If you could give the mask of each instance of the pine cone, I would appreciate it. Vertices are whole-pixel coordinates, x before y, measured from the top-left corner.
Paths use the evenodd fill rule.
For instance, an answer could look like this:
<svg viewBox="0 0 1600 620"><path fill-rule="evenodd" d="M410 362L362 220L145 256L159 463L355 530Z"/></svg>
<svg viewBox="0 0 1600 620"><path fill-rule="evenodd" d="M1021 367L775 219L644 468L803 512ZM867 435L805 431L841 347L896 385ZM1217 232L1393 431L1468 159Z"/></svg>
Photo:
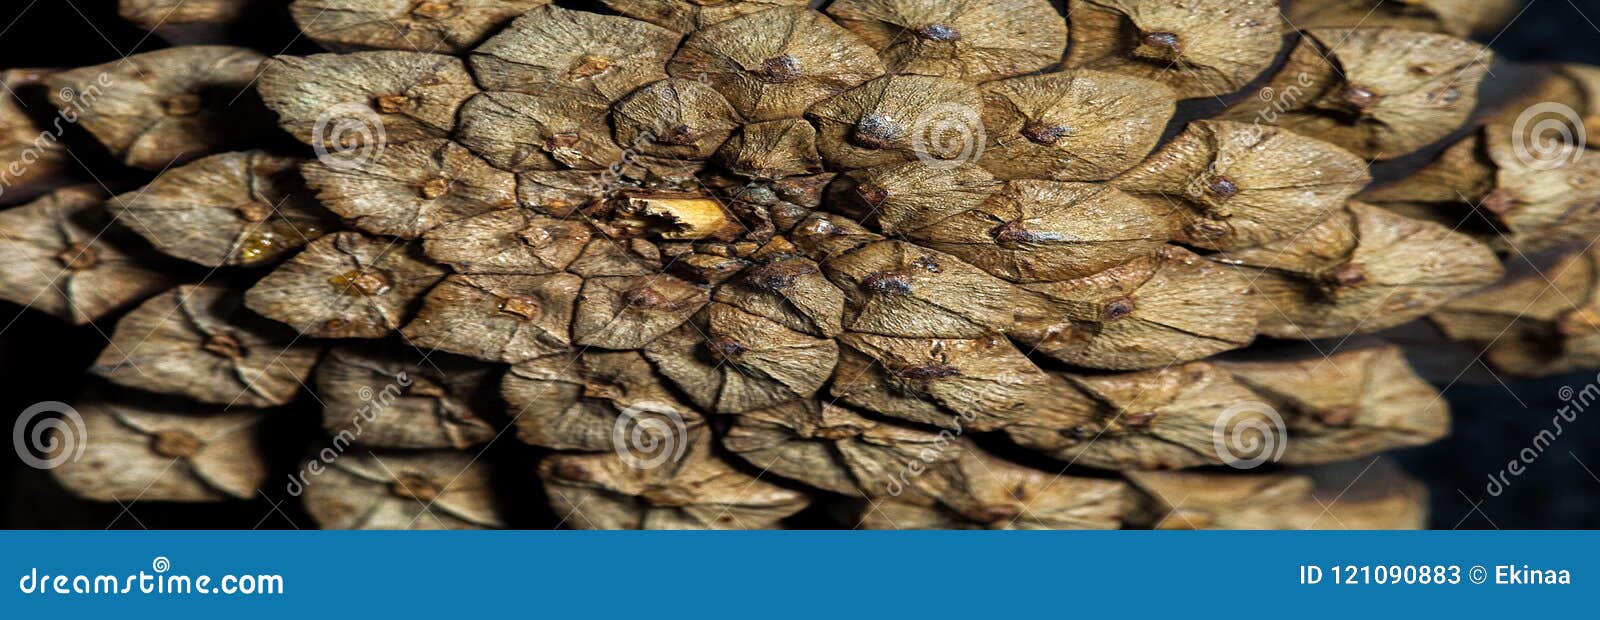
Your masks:
<svg viewBox="0 0 1600 620"><path fill-rule="evenodd" d="M0 232L21 256L0 271L0 297L77 322L117 326L91 371L109 382L79 404L92 433L88 460L56 471L65 487L89 499L115 498L144 483L172 502L249 498L274 488L252 424L301 397L314 401L326 438L270 449L304 459L287 487L322 528L464 528L524 526L514 509L542 487L556 525L584 528L774 528L820 517L869 528L1421 527L1423 491L1387 465L1344 499L1316 486L1363 479L1340 467L1445 436L1449 410L1392 344L1351 337L1429 317L1455 340L1492 341L1491 364L1528 375L1598 365L1591 252L1561 253L1556 274L1573 300L1552 299L1515 271L1503 281L1498 251L1555 250L1600 236L1595 158L1532 167L1512 152L1524 137L1507 117L1472 118L1490 51L1460 37L1497 19L1499 3L1418 2L1406 12L1345 0L1304 0L1281 12L1277 0L1068 0L1066 15L1048 0L836 0L819 12L798 1L608 0L591 12L538 0L296 0L282 11L327 53L270 56L228 45L174 47L80 70L6 73L4 81L77 94L53 104L76 117L133 180L112 197L54 183L61 155L48 144L29 174L6 177L7 201L44 196L0 213ZM246 1L123 0L124 16L174 39L228 43L227 26L262 7ZM1580 111L1570 130L1594 128L1600 99L1596 69L1561 66L1534 92ZM1416 174L1368 190L1374 159L1396 159L1459 138ZM30 150L39 119L4 103L0 155ZM1257 338L1338 340L1328 348L1257 344ZM535 459L477 457L520 440ZM1230 472L1271 463L1308 469ZM162 457L186 468L159 474Z"/></svg>

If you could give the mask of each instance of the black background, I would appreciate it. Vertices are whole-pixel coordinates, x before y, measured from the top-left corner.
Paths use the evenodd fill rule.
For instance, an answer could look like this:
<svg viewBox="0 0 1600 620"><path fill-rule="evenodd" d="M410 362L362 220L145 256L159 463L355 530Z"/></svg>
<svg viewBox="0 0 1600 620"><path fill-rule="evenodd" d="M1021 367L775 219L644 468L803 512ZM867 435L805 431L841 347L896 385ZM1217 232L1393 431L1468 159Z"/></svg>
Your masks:
<svg viewBox="0 0 1600 620"><path fill-rule="evenodd" d="M1600 423L1585 420L1600 413L1584 413L1502 496L1489 498L1484 490L1488 475L1501 469L1543 429L1561 403L1556 391L1563 386L1579 388L1595 381L1593 373L1506 383L1468 377L1445 390L1455 417L1453 436L1436 444L1398 454L1406 468L1429 483L1433 500L1434 528L1592 528L1600 526L1600 480L1589 470L1600 466ZM4 452L0 484L0 528L272 528L311 527L310 519L282 494L283 484L268 482L266 496L253 501L194 506L141 502L124 512L120 505L79 502L58 489L46 474L17 462L8 448ZM80 66L115 60L124 54L161 48L165 43L119 21L112 0L5 0L0 10L0 67ZM22 409L42 400L70 400L84 385L83 373L105 341L94 326L74 327L10 303L0 302L0 419L9 423ZM1535 0L1520 18L1499 36L1484 36L1500 57L1520 61L1568 61L1600 64L1600 31L1593 16L1600 16L1600 0ZM243 23L235 38L267 53L314 53L317 47L296 35L280 8ZM539 508L538 486L525 477L506 481L508 495L525 499L513 508L512 525L550 528L552 517ZM293 407L274 412L268 443L276 436L289 443L317 428L315 412ZM536 454L512 441L498 442L487 458L528 473ZM91 147L74 150L97 171L117 168ZM105 175L107 184L136 187L148 179L127 170L121 176ZM298 455L279 454L273 480L282 481ZM824 525L823 520L802 519L799 525ZM99 328L110 331L111 320Z"/></svg>

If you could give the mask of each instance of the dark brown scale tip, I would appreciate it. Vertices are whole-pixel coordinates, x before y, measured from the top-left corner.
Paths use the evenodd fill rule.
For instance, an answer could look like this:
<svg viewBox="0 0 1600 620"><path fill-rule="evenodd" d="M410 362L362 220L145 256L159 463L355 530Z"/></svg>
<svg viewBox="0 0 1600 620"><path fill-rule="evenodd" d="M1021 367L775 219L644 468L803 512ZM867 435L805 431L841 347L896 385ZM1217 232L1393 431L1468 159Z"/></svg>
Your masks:
<svg viewBox="0 0 1600 620"><path fill-rule="evenodd" d="M152 449L159 455L169 458L191 458L197 455L203 447L203 442L193 435L185 431L179 430L166 430L155 433L152 439Z"/></svg>
<svg viewBox="0 0 1600 620"><path fill-rule="evenodd" d="M586 78L602 74L611 69L616 64L611 58L597 55L587 54L579 58L568 71L569 75L579 78Z"/></svg>
<svg viewBox="0 0 1600 620"><path fill-rule="evenodd" d="M742 344L725 336L715 336L706 341L707 348L716 358L732 363L737 362L748 349Z"/></svg>
<svg viewBox="0 0 1600 620"><path fill-rule="evenodd" d="M1062 240L1063 236L1058 233L1040 233L1027 229L1025 225L1020 222L1011 222L998 226L990 231L997 244L1008 249L1013 249L1033 243Z"/></svg>
<svg viewBox="0 0 1600 620"><path fill-rule="evenodd" d="M577 482L586 482L593 479L593 474L585 467L579 463L567 461L557 463L552 469L550 474L559 479Z"/></svg>
<svg viewBox="0 0 1600 620"><path fill-rule="evenodd" d="M454 14L455 10L450 2L434 0L426 0L417 4L411 12L414 16L425 19L436 20L441 20L450 17Z"/></svg>
<svg viewBox="0 0 1600 620"><path fill-rule="evenodd" d="M230 359L239 359L244 357L244 350L242 345L232 334L220 333L209 336L202 345L202 349L218 356Z"/></svg>
<svg viewBox="0 0 1600 620"><path fill-rule="evenodd" d="M537 298L525 295L515 295L502 299L497 308L500 312L518 317L524 320L534 320L540 317L542 306Z"/></svg>
<svg viewBox="0 0 1600 620"><path fill-rule="evenodd" d="M1324 425L1335 427L1348 427L1353 423L1359 411L1359 407L1354 405L1339 405L1316 412L1315 417Z"/></svg>
<svg viewBox="0 0 1600 620"><path fill-rule="evenodd" d="M798 59L790 55L783 55L764 60L753 74L760 81L770 83L787 83L800 77L801 73Z"/></svg>
<svg viewBox="0 0 1600 620"><path fill-rule="evenodd" d="M879 294L888 294L909 295L913 291L910 280L906 274L895 272L877 272L869 275L862 280L862 286L868 291Z"/></svg>
<svg viewBox="0 0 1600 620"><path fill-rule="evenodd" d="M817 429L811 433L814 438L831 441L835 441L854 438L861 434L862 429L848 425L840 425L842 426L823 427Z"/></svg>
<svg viewBox="0 0 1600 620"><path fill-rule="evenodd" d="M880 206L892 196L888 190L874 183L868 182L862 182L855 190L856 194L866 203L874 207Z"/></svg>
<svg viewBox="0 0 1600 620"><path fill-rule="evenodd" d="M654 289L647 287L641 287L623 293L623 300L629 307L651 310L671 310L676 309L678 305Z"/></svg>
<svg viewBox="0 0 1600 620"><path fill-rule="evenodd" d="M545 140L540 146L540 150L546 153L556 153L572 148L578 144L581 139L578 134L569 132L554 134Z"/></svg>
<svg viewBox="0 0 1600 620"><path fill-rule="evenodd" d="M985 505L971 509L962 516L972 522L992 528L1009 526L1013 522L1021 515L1021 510L1018 506L1006 505Z"/></svg>
<svg viewBox="0 0 1600 620"><path fill-rule="evenodd" d="M1556 320L1555 325L1558 333L1563 336L1570 337L1579 337L1593 334L1600 331L1600 312L1588 307L1580 307L1568 311L1560 315Z"/></svg>
<svg viewBox="0 0 1600 620"><path fill-rule="evenodd" d="M272 214L274 210L272 205L261 201L250 201L235 206L234 211L241 218L249 222L261 222L267 219Z"/></svg>
<svg viewBox="0 0 1600 620"><path fill-rule="evenodd" d="M656 141L665 144L681 146L693 145L698 143L704 136L704 132L686 125L679 125L672 128L656 139Z"/></svg>
<svg viewBox="0 0 1600 620"><path fill-rule="evenodd" d="M1133 313L1136 308L1133 298L1125 296L1121 296L1102 303L1101 314L1102 321L1114 321L1122 318L1128 316Z"/></svg>
<svg viewBox="0 0 1600 620"><path fill-rule="evenodd" d="M392 286L390 279L386 274L374 269L366 270L352 270L329 278L329 282L335 289L337 293L352 296L377 296L387 292Z"/></svg>
<svg viewBox="0 0 1600 620"><path fill-rule="evenodd" d="M405 393L408 395L435 398L442 398L448 394L444 387L433 381L423 377L417 376L412 376L410 385L406 387Z"/></svg>
<svg viewBox="0 0 1600 620"><path fill-rule="evenodd" d="M548 229L540 226L533 226L516 233L516 238L526 245L533 247L541 247L551 243L554 237Z"/></svg>
<svg viewBox="0 0 1600 620"><path fill-rule="evenodd" d="M1125 428L1136 429L1146 429L1151 427L1157 416L1156 412L1142 412L1138 413L1127 413L1122 416L1121 423Z"/></svg>
<svg viewBox="0 0 1600 620"><path fill-rule="evenodd" d="M952 42L961 40L961 34L951 26L943 24L927 24L914 29L913 31L919 38L930 41Z"/></svg>
<svg viewBox="0 0 1600 620"><path fill-rule="evenodd" d="M98 255L92 246L82 243L72 243L57 253L54 257L69 271L83 271L95 267L98 262Z"/></svg>
<svg viewBox="0 0 1600 620"><path fill-rule="evenodd" d="M1077 427L1071 427L1058 430L1057 434L1064 439L1070 444L1080 443L1085 440L1088 434L1084 429Z"/></svg>
<svg viewBox="0 0 1600 620"><path fill-rule="evenodd" d="M931 363L922 365L911 366L895 369L893 375L901 379L923 382L959 376L961 371L945 364Z"/></svg>
<svg viewBox="0 0 1600 620"><path fill-rule="evenodd" d="M1381 98L1378 94L1367 88L1352 84L1344 87L1338 95L1339 101L1344 105L1356 111L1364 111L1372 107Z"/></svg>
<svg viewBox="0 0 1600 620"><path fill-rule="evenodd" d="M747 273L744 280L751 288L771 292L777 292L791 288L799 277L815 271L810 267L802 263L794 262L780 262L761 265L750 269Z"/></svg>
<svg viewBox="0 0 1600 620"><path fill-rule="evenodd" d="M412 103L408 97L398 94L391 94L375 97L373 104L374 109L384 114L398 114L403 112L410 108Z"/></svg>
<svg viewBox="0 0 1600 620"><path fill-rule="evenodd" d="M1178 34L1167 32L1150 32L1142 35L1139 47L1135 54L1167 61L1175 61L1183 55L1183 47L1181 39Z"/></svg>
<svg viewBox="0 0 1600 620"><path fill-rule="evenodd" d="M1217 198L1223 200L1229 199L1237 195L1240 190L1236 183L1226 177L1219 176L1211 178L1206 187L1208 193Z"/></svg>
<svg viewBox="0 0 1600 620"><path fill-rule="evenodd" d="M878 149L887 148L892 145L894 139L900 132L900 128L890 119L876 115L870 115L857 122L850 141L861 147L871 149Z"/></svg>
<svg viewBox="0 0 1600 620"><path fill-rule="evenodd" d="M199 113L202 107L202 101L199 95L191 93L184 93L170 97L163 102L163 108L166 115L177 117L188 117Z"/></svg>
<svg viewBox="0 0 1600 620"><path fill-rule="evenodd" d="M425 476L411 473L403 473L398 475L389 487L390 493L397 497L412 499L427 503L435 501L442 493L442 487Z"/></svg>
<svg viewBox="0 0 1600 620"><path fill-rule="evenodd" d="M1345 263L1329 271L1324 275L1323 279L1327 285L1335 289L1341 289L1353 287L1363 284L1367 280L1367 276L1359 266L1351 263Z"/></svg>
<svg viewBox="0 0 1600 620"><path fill-rule="evenodd" d="M1048 146L1055 144L1070 133L1070 128L1050 125L1036 121L1031 121L1022 127L1020 133L1027 139L1035 143Z"/></svg>
<svg viewBox="0 0 1600 620"><path fill-rule="evenodd" d="M1229 233L1230 229L1225 223L1209 220L1198 220L1184 226L1184 233L1189 239L1200 241L1214 241L1225 238Z"/></svg>
<svg viewBox="0 0 1600 620"><path fill-rule="evenodd" d="M423 183L419 189L420 196L428 200L434 200L448 193L452 185L451 180L441 177L435 177Z"/></svg>
<svg viewBox="0 0 1600 620"><path fill-rule="evenodd" d="M1515 209L1522 201L1514 191L1503 188L1497 188L1489 193L1480 203L1480 207L1496 215L1503 215Z"/></svg>

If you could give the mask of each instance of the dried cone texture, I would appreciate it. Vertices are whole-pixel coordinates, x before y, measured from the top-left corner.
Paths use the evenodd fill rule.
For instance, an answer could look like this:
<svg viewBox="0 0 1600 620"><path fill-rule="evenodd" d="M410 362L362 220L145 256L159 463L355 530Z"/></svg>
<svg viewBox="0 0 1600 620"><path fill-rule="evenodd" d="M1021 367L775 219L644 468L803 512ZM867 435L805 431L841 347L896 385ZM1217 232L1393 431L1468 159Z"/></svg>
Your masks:
<svg viewBox="0 0 1600 620"><path fill-rule="evenodd" d="M118 0L119 13L122 18L150 31L168 24L175 25L198 23L226 23L241 16L254 0Z"/></svg>
<svg viewBox="0 0 1600 620"><path fill-rule="evenodd" d="M1475 106L1477 89L1490 63L1491 53L1477 44L1443 35L1376 28L1308 30L1286 63L1266 85L1226 113L1225 117L1243 121L1260 120L1332 142L1368 159L1389 159L1402 156L1449 135L1464 123Z"/></svg>
<svg viewBox="0 0 1600 620"><path fill-rule="evenodd" d="M954 433L876 419L849 408L825 402L803 401L744 413L735 417L722 442L727 449L753 465L779 476L842 495L865 497L900 497L909 502L931 502L931 494L921 492L921 486L901 477L909 463L920 462L928 466L957 459L966 447L958 445Z"/></svg>
<svg viewBox="0 0 1600 620"><path fill-rule="evenodd" d="M375 238L352 232L341 232L321 238L259 281L246 293L245 303L252 311L290 326L303 335L321 338L379 338L394 332L404 324L416 302L445 275L442 268L412 255L420 252L393 239Z"/></svg>
<svg viewBox="0 0 1600 620"><path fill-rule="evenodd" d="M474 459L471 454L452 451L355 451L339 454L328 448L302 466L304 505L317 524L326 529L417 530L465 530L503 527L504 521L494 497L489 466Z"/></svg>
<svg viewBox="0 0 1600 620"><path fill-rule="evenodd" d="M1327 530L1420 529L1426 525L1427 490L1388 461L1375 460L1367 465L1359 462L1278 474L1227 474L1184 472L1147 472L1128 475L1129 480L1144 497L1144 506L1132 520L1145 528L1174 530L1309 529Z"/></svg>
<svg viewBox="0 0 1600 620"><path fill-rule="evenodd" d="M316 370L315 387L323 405L323 426L332 436L365 446L404 449L454 448L465 449L491 440L498 428L486 411L493 403L491 388L497 373L491 368L446 354L431 354L398 344L388 343L339 347L329 351Z"/></svg>
<svg viewBox="0 0 1600 620"><path fill-rule="evenodd" d="M262 61L258 90L269 107L278 114L281 127L299 139L328 153L356 153L352 159L337 157L331 159L349 168L372 159L369 155L382 151L381 144L447 137L455 127L456 116L461 104L478 90L461 59L427 52L375 51L340 55L322 54L302 58L279 56ZM351 75L347 80L326 80L329 75Z"/></svg>
<svg viewBox="0 0 1600 620"><path fill-rule="evenodd" d="M470 61L474 76L485 90L519 92L531 95L543 95L569 91L593 96L604 107L639 87L666 77L665 66L681 39L679 34L651 24L626 18L545 6L525 13L503 31L472 51Z"/></svg>
<svg viewBox="0 0 1600 620"><path fill-rule="evenodd" d="M306 36L327 48L342 51L361 49L395 49L434 53L452 53L466 51L502 24L530 9L547 4L548 0L344 0L296 0L289 5L290 15Z"/></svg>
<svg viewBox="0 0 1600 620"><path fill-rule="evenodd" d="M158 293L169 285L168 277L146 265L148 257L140 257L138 241L134 236L112 222L103 205L105 198L98 188L75 187L62 189L24 205L0 211L0 247L4 247L7 259L0 263L0 298L79 324L95 321L122 307Z"/></svg>
<svg viewBox="0 0 1600 620"><path fill-rule="evenodd" d="M652 23L680 33L689 33L741 16L766 10L770 8L786 6L803 7L809 3L805 0L749 0L745 1L689 0L602 0L608 8L634 19Z"/></svg>
<svg viewBox="0 0 1600 620"><path fill-rule="evenodd" d="M9 96L0 101L0 161L15 162L17 166L9 166L0 177L0 204L11 204L26 200L52 188L65 174L72 161L58 134L46 131L47 121L53 123L53 119L41 118L37 109L31 109L18 97L39 85L51 72L42 70L13 69L0 72L0 86L18 96Z"/></svg>
<svg viewBox="0 0 1600 620"><path fill-rule="evenodd" d="M902 338L848 333L840 338L841 351L831 388L832 395L844 403L904 420L949 429L996 430L1031 420L1049 417L1075 418L1085 408L1084 399L1064 380L1041 370L1005 338L996 336L973 339L926 338Z"/></svg>
<svg viewBox="0 0 1600 620"><path fill-rule="evenodd" d="M197 405L170 398L158 398L129 391L99 390L73 407L82 416L84 433L78 437L83 454L50 471L65 488L82 497L102 501L208 502L226 500L248 500L256 497L268 474L268 463L260 445L259 426L266 414L248 409Z"/></svg>
<svg viewBox="0 0 1600 620"><path fill-rule="evenodd" d="M253 267L269 264L324 234L333 224L323 209L313 199L297 173L298 160L257 151L217 154L171 169L141 189L111 199L120 224L140 234L161 252L208 267L235 266Z"/></svg>
<svg viewBox="0 0 1600 620"><path fill-rule="evenodd" d="M679 433L670 438L676 442L677 457L648 467L640 467L641 463L610 453L589 455L563 454L550 457L541 462L538 471L553 507L567 526L582 529L774 529L781 520L805 508L810 501L806 495L757 478L712 452L709 436L705 432Z"/></svg>
<svg viewBox="0 0 1600 620"><path fill-rule="evenodd" d="M500 392L517 427L518 437L527 443L566 451L599 452L615 450L619 431L628 445L655 446L681 446L681 434L699 430L706 422L696 408L685 405L651 369L647 360L637 352L586 351L575 355L555 355L512 366L500 384Z"/></svg>
<svg viewBox="0 0 1600 620"><path fill-rule="evenodd" d="M908 501L906 496L867 500L856 526L869 529L1119 529L1134 511L1137 499L1129 484L1118 480L1067 476L1001 460L970 445L949 450L961 456L948 462L931 464L926 471L901 472L902 476L913 477L912 483L927 488L937 499L931 503Z"/></svg>
<svg viewBox="0 0 1600 620"><path fill-rule="evenodd" d="M1051 4L1044 0L955 1L923 0L840 0L829 5L827 13L878 51L890 73L942 76L976 83L1039 71L1060 61L1066 46L1066 24Z"/></svg>
<svg viewBox="0 0 1600 620"><path fill-rule="evenodd" d="M1237 267L1251 280L1251 287L1261 299L1260 333L1281 338L1322 338L1377 331L1419 318L1451 299L1493 283L1503 270L1491 250L1467 236L1438 224L1407 218L1364 203L1353 202L1345 209L1295 237L1260 247L1221 254L1213 259Z"/></svg>
<svg viewBox="0 0 1600 620"><path fill-rule="evenodd" d="M1581 123L1586 136L1600 134L1600 67L1572 64L1563 64L1553 66L1554 74L1536 93L1542 101L1553 101L1565 103L1582 117L1577 121ZM1600 148L1600 143L1586 142L1588 148Z"/></svg>
<svg viewBox="0 0 1600 620"><path fill-rule="evenodd" d="M234 28L255 16L255 10L264 5L256 0L118 0L118 12L123 19L176 45L225 42Z"/></svg>
<svg viewBox="0 0 1600 620"><path fill-rule="evenodd" d="M1495 118L1421 174L1351 201L1370 181L1369 160L1408 154L1452 133L1470 112L1488 52L1454 37L1489 13L1439 2L1373 12L1380 25L1339 23L1333 3L1305 1L1319 17L1288 38L1273 0L837 0L820 12L799 1L607 0L604 14L534 0L296 1L287 7L305 36L332 53L265 58L237 47L179 47L100 67L8 77L72 90L77 101L56 101L127 165L166 172L110 202L70 189L0 213L0 229L23 258L0 269L0 296L85 323L130 305L92 371L121 386L232 408L276 407L314 393L331 448L313 454L296 479L307 511L327 528L469 528L511 526L480 454L508 430L542 459L537 466L494 475L524 493L536 474L561 525L582 528L777 528L814 503L863 509L849 526L905 528L1101 528L1166 526L1182 516L1202 527L1321 526L1305 474L1236 475L1225 464L1328 464L1428 442L1446 432L1448 411L1390 347L1365 343L1319 358L1245 351L1258 338L1343 338L1429 316L1447 325L1457 298L1501 277L1490 248L1547 247L1600 234L1589 158L1548 169L1520 162L1507 119ZM1571 260L1573 304L1518 291L1546 314L1492 313L1525 347L1490 360L1539 371L1590 363L1575 326L1590 295L1588 257ZM1414 526L1422 513L1416 489L1402 484L1339 508L1339 519L1375 527ZM1581 67L1560 67L1538 91L1592 117L1597 79ZM1210 467L1177 483L1205 487L1205 522L1139 471ZM216 276L167 290L154 261L133 259L140 240ZM1173 120L1184 99L1241 101L1221 118ZM194 479L182 491L194 500L253 494L253 486ZM0 147L29 150L39 119L0 107L27 127ZM130 429L129 475L154 449ZM260 139L253 129L266 119L303 145ZM199 9L238 5L192 2L196 24L228 21ZM1493 216L1455 233L1472 203ZM1488 320L1451 336L1483 341ZM18 195L37 190L41 176L15 179Z"/></svg>
<svg viewBox="0 0 1600 620"><path fill-rule="evenodd" d="M1161 369L1107 376L1063 376L1087 397L1077 410L1030 416L1005 430L1020 445L1075 464L1104 469L1169 469L1227 463L1229 456L1248 459L1257 456L1218 449L1217 441L1231 441L1270 448L1284 443L1283 431L1264 408L1245 406L1255 400L1255 394L1224 371L1207 362L1195 362Z"/></svg>
<svg viewBox="0 0 1600 620"><path fill-rule="evenodd" d="M1495 33L1518 12L1519 4L1512 0L1296 0L1285 4L1283 16L1286 27L1293 29L1370 27L1423 32L1434 32L1464 37L1475 32Z"/></svg>
<svg viewBox="0 0 1600 620"><path fill-rule="evenodd" d="M306 162L301 168L307 184L317 192L318 199L357 228L371 233L413 239L443 224L512 206L515 202L515 181L513 175L494 168L457 143L446 140L427 139L386 147L377 158L346 166L321 160Z"/></svg>
<svg viewBox="0 0 1600 620"><path fill-rule="evenodd" d="M1499 372L1517 376L1543 376L1600 366L1600 266L1593 249L1557 251L1512 261L1504 280L1450 302L1429 317L1451 339L1469 342L1479 347L1487 347L1484 359Z"/></svg>
<svg viewBox="0 0 1600 620"><path fill-rule="evenodd" d="M850 37L841 27L819 13L800 8L781 8L757 13L748 18L729 21L689 35L667 69L675 77L702 81L717 90L747 120L758 121L797 117L812 104L883 74L885 69L872 49ZM783 33L782 38L772 38L772 33Z"/></svg>
<svg viewBox="0 0 1600 620"><path fill-rule="evenodd" d="M1510 127L1512 145L1522 144L1522 150L1540 166L1560 166L1561 156L1569 157L1583 151L1566 148L1571 145L1593 149L1600 148L1600 144L1588 138L1600 131L1600 67L1577 64L1549 64L1528 68L1530 84L1508 101L1501 102L1486 113L1485 124Z"/></svg>
<svg viewBox="0 0 1600 620"><path fill-rule="evenodd" d="M1547 124L1552 118L1529 114L1525 129L1519 121L1492 122L1444 150L1435 160L1411 176L1367 191L1361 199L1411 216L1433 220L1469 232L1502 251L1527 254L1571 244L1588 245L1600 232L1600 158L1593 157L1579 142L1573 128Z"/></svg>
<svg viewBox="0 0 1600 620"><path fill-rule="evenodd" d="M240 97L251 89L264 56L249 49L224 46L187 46L136 54L120 61L58 73L45 80L55 95L52 100L64 117L78 118L79 123L128 166L158 171L169 165L227 149L231 145L248 145L261 133L258 113Z"/></svg>
<svg viewBox="0 0 1600 620"><path fill-rule="evenodd" d="M991 139L981 163L990 172L1003 179L1027 178L1069 181L1104 181L1134 166L1154 148L1175 108L1175 95L1167 85L1142 78L1090 70L1071 70L1014 78L985 84L983 122Z"/></svg>
<svg viewBox="0 0 1600 620"><path fill-rule="evenodd" d="M1288 435L1280 462L1293 465L1330 463L1372 454L1379 451L1423 445L1442 438L1449 430L1449 409L1440 395L1411 369L1397 346L1372 344L1324 356L1314 351L1257 361L1218 362L1218 366L1261 397L1286 424Z"/></svg>
<svg viewBox="0 0 1600 620"><path fill-rule="evenodd" d="M1138 166L1111 181L1112 185L1126 192L1170 208L1181 223L1177 239L1200 248L1220 250L1256 246L1296 236L1326 218L1371 180L1363 161L1344 149L1282 129L1233 121L1198 121Z"/></svg>
<svg viewBox="0 0 1600 620"><path fill-rule="evenodd" d="M238 294L222 287L183 285L147 301L119 320L110 342L91 370L96 374L125 387L184 396L201 402L231 406L262 407L283 405L295 397L317 361L318 349L297 342L292 332L246 311Z"/></svg>
<svg viewBox="0 0 1600 620"><path fill-rule="evenodd" d="M1277 0L1194 0L1178 4L1168 0L1068 0L1068 14L1072 22L1072 50L1066 61L1067 67L1097 69L1151 79L1168 84L1179 98L1213 97L1237 91L1270 66L1281 45L1278 4Z"/></svg>
<svg viewBox="0 0 1600 620"><path fill-rule="evenodd" d="M1017 310L1017 323L1009 333L1015 339L1032 347L1032 351L1077 366L1110 369L1140 369L1199 359L1250 344L1259 329L1260 300L1252 296L1252 283L1243 275L1175 246L1166 246L1150 257L1138 258L1082 278L1023 286L1029 300Z"/></svg>

